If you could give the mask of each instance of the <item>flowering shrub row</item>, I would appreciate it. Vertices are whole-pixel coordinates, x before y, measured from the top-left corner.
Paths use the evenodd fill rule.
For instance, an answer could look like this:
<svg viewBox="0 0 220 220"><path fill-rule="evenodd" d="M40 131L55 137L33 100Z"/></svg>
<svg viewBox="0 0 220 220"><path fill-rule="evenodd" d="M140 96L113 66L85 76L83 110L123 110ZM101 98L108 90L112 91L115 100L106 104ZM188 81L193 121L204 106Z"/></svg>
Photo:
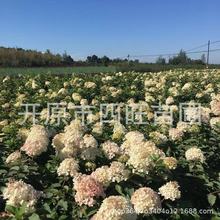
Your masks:
<svg viewBox="0 0 220 220"><path fill-rule="evenodd" d="M1 190L0 205L1 219L53 219L57 220L74 219L109 220L164 219L219 219L219 199L220 187L219 164L220 154L219 150L220 132L220 71L216 70L177 70L156 73L139 73L133 72L110 74L75 74L56 77L52 75L20 75L12 77L0 77L1 84L0 99L0 145L1 149L0 166L0 182ZM100 115L98 107L101 102L135 105L136 103L145 105L143 111L148 120L147 124L126 124L121 121L112 120L107 123L100 123ZM64 121L57 125L55 117L50 120L48 124L44 124L47 103L63 103L69 106L90 105L95 106L93 110L87 117L87 124L81 124L81 117L73 119L75 115L75 109L71 109ZM201 124L190 122L179 122L178 110L180 102L189 103L202 103L201 112ZM40 117L33 126L31 116L23 123L23 116L19 114L23 103L40 103ZM172 109L173 113L173 127L168 124L164 114L159 117L155 125L154 120L154 109L150 107L160 102L165 104L161 107L166 111ZM188 118L196 117L197 112L190 108L186 112ZM206 216L202 216L200 210L209 210ZM169 210L167 213L160 210Z"/></svg>

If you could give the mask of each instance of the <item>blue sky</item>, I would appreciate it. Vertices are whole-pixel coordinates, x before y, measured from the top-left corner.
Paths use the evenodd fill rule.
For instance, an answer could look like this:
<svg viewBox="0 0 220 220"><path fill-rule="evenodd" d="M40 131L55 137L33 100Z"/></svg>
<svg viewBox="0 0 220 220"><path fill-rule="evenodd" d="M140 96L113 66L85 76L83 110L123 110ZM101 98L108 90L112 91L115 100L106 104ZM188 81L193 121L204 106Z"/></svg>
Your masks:
<svg viewBox="0 0 220 220"><path fill-rule="evenodd" d="M209 40L214 41L220 40L220 0L107 0L11 0L0 0L0 46L19 47L44 51L49 48L53 52L63 53L65 50L76 59L84 58L89 55L94 54L101 56L106 55L112 57L123 57L127 55L158 54L175 52L182 48L185 49L190 49L205 43ZM211 54L210 61L220 63L220 51ZM220 48L220 43L212 44L212 48ZM143 60L150 61L153 59L148 57ZM200 54L192 57L200 57Z"/></svg>

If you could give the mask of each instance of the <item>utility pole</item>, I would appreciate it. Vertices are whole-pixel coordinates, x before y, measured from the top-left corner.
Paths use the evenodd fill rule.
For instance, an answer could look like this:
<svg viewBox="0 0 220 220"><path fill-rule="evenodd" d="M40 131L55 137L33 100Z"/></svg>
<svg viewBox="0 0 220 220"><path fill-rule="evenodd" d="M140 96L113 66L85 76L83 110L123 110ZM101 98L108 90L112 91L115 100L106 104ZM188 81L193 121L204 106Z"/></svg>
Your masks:
<svg viewBox="0 0 220 220"><path fill-rule="evenodd" d="M209 39L208 44L207 57L206 69L207 68L208 68L209 61L209 57L210 47L210 41Z"/></svg>
<svg viewBox="0 0 220 220"><path fill-rule="evenodd" d="M128 53L127 58L129 64L129 60L130 56Z"/></svg>

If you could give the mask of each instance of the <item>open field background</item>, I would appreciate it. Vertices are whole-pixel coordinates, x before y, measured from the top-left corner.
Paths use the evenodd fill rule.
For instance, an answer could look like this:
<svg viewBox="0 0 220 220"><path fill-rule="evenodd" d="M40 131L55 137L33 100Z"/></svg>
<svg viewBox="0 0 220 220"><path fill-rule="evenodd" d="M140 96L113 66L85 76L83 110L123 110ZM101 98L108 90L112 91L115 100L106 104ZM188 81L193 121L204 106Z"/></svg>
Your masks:
<svg viewBox="0 0 220 220"><path fill-rule="evenodd" d="M155 72L169 70L182 69L180 68L187 69L192 69L190 70L197 69L205 69L205 65L183 65L185 66L179 65L180 66L173 65L169 65L147 64L142 64L140 63L136 65L135 64L129 65L130 64L125 64L117 66L97 66L75 67L0 67L0 75L3 76L21 74L29 74L33 75L40 74L51 74L60 75L64 74L81 73L106 73L125 72L129 71L144 72ZM213 69L213 68L218 69L216 68L220 68L220 65L210 65L209 67Z"/></svg>

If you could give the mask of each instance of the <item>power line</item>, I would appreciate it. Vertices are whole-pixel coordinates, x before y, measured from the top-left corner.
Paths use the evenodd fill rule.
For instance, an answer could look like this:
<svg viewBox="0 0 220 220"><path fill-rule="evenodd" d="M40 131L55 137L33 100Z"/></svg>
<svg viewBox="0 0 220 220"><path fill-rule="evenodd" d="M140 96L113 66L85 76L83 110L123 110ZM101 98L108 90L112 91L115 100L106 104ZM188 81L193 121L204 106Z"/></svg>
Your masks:
<svg viewBox="0 0 220 220"><path fill-rule="evenodd" d="M199 46L193 48L185 51L186 52L198 49L205 47L207 47L208 44L206 43L207 44L203 44Z"/></svg>
<svg viewBox="0 0 220 220"><path fill-rule="evenodd" d="M164 54L154 54L138 55L130 55L130 57L151 57L166 56L174 56L180 54L178 53L168 53ZM190 54L203 53L207 52L207 50L199 50L201 51L196 51L186 52L186 54ZM215 49L209 50L211 52L220 51L220 48Z"/></svg>
<svg viewBox="0 0 220 220"><path fill-rule="evenodd" d="M136 55L130 55L129 54L129 58L128 57L128 56L120 57L119 58L121 59L130 58L148 57L157 57L161 56L164 57L175 56L179 54L179 52L174 52L176 53L169 53L152 54ZM186 54L190 54L203 53L207 53L207 50L193 51L194 50L201 49L199 48L207 47L208 45L208 43L206 43L198 46L184 51ZM210 40L210 45L218 43L220 43L220 40L218 40L211 42ZM216 48L218 49L214 49L208 51L211 52L219 51L220 49Z"/></svg>
<svg viewBox="0 0 220 220"><path fill-rule="evenodd" d="M211 44L220 43L220 40L216 40L218 41L211 42Z"/></svg>
<svg viewBox="0 0 220 220"><path fill-rule="evenodd" d="M185 52L189 52L190 51L195 50L205 47L209 46L208 45L208 43L203 44L201 45L188 50L185 50ZM210 46L211 44L220 43L220 40L216 40L218 41L216 41L211 42L210 40Z"/></svg>

